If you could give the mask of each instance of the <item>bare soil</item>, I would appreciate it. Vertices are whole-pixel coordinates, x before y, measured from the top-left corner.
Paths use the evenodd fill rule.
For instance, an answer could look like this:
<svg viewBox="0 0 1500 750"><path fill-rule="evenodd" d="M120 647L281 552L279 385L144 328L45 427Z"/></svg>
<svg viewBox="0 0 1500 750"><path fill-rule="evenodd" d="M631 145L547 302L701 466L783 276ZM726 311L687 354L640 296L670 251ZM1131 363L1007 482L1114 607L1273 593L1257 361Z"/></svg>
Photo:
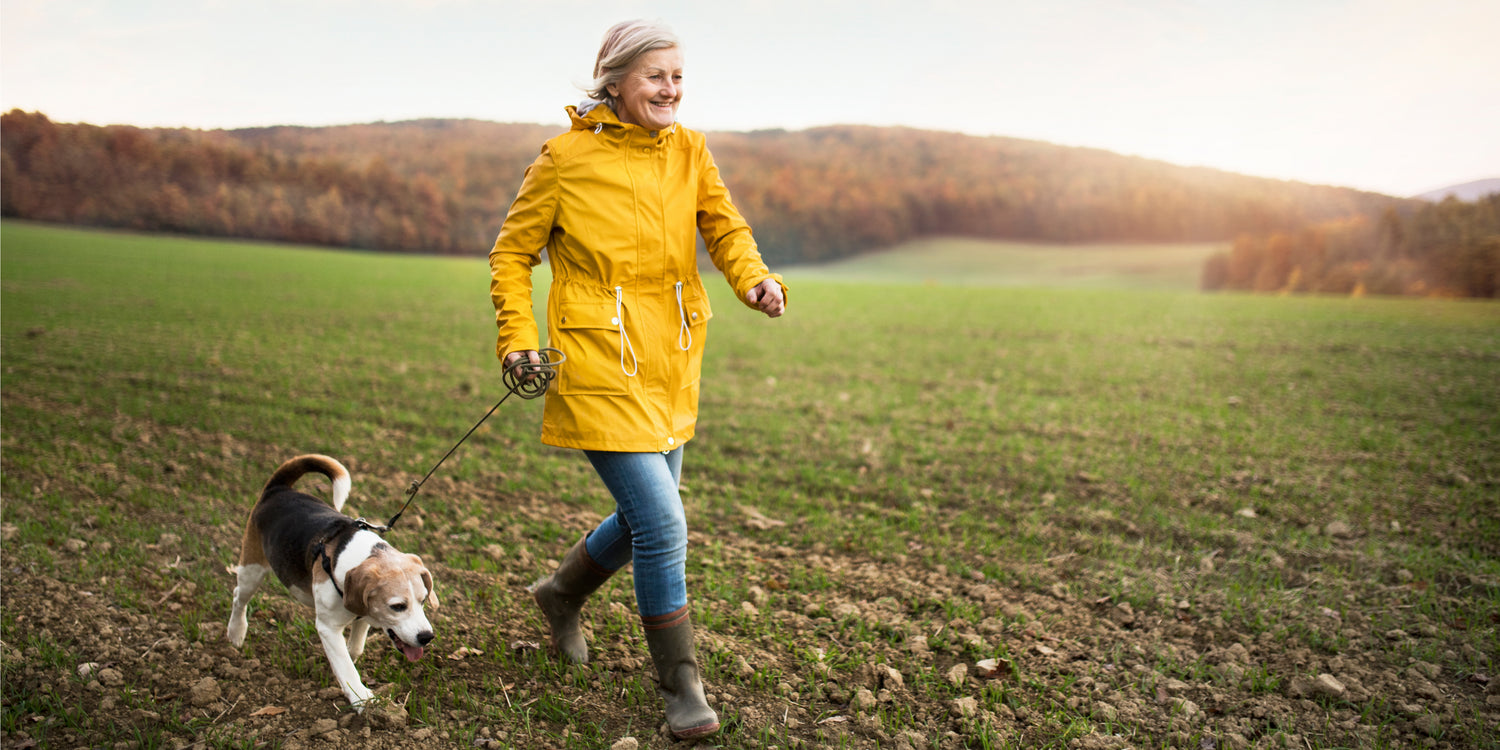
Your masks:
<svg viewBox="0 0 1500 750"><path fill-rule="evenodd" d="M1454 725L1500 727L1500 683L1487 677L1494 656L1444 645L1453 624L1421 621L1411 630L1376 632L1355 606L1345 616L1329 611L1303 626L1348 643L1333 654L1235 630L1206 602L1141 611L1107 600L1081 601L1060 584L1077 571L1076 560L1054 559L1025 572L1040 584L1022 591L899 558L884 560L829 548L793 549L762 539L766 520L745 509L738 534L722 539L725 562L703 576L754 575L750 601L695 601L700 616L720 614L723 627L699 631L699 651L721 665L706 676L732 747L756 747L766 727L792 747L977 747L985 731L1023 748L1062 739L1069 748L1182 747L1479 747ZM272 623L311 615L283 594L268 589L255 601L247 649L232 649L222 636L232 560L238 528L178 528L148 547L150 564L130 581L147 607L120 607L97 581L58 580L6 556L3 603L15 626L4 636L3 685L7 705L48 688L86 711L95 728L73 726L56 716L30 715L3 737L5 747L142 747L141 742L100 734L99 727L195 726L165 743L174 748L231 736L251 747L379 749L417 747L580 747L601 741L575 736L580 720L604 725L603 747L681 747L662 731L660 705L628 698L630 685L651 683L650 661L630 617L630 575L622 572L585 610L587 621L625 623L626 636L592 640L594 663L573 680L527 668L526 653L504 661L467 650L545 647L545 632L524 588L598 518L585 510L562 515L565 532L546 542L505 537L507 515L558 516L551 502L495 500L497 574L445 563L472 553L478 519L402 531L394 543L427 559L446 598L432 616L441 638L421 661L407 665L389 644L373 636L360 666L368 684L376 667L421 670L412 690L435 684L487 697L498 712L450 709L417 721L403 708L414 696L394 694L392 706L357 716L334 685L319 646L280 635ZM106 536L82 527L74 538L51 540L63 561L109 548ZM1393 653L1414 641L1478 669L1466 675ZM191 533L211 536L219 558L185 557L181 537ZM305 654L300 675L252 655L281 650ZM212 568L224 590L206 592L173 571ZM797 638L761 637L733 624L746 619L769 621ZM832 586L802 591L792 584L807 567L822 570ZM505 722L544 701L569 707L572 717L533 712L531 722ZM36 646L19 647L32 636L68 652L66 663L53 665ZM1203 665L1191 681L1157 671L1162 663ZM956 601L977 607L980 618L946 618L944 604ZM808 653L821 650L851 658L809 667ZM482 490L447 481L440 491L482 497ZM779 672L777 684L757 688L749 676ZM982 664L975 654L994 654L1002 643L1009 657ZM976 699L995 690L1014 692L1001 702ZM1059 725L1081 716L1090 723L1065 733ZM121 694L121 686L135 686L135 700ZM694 536L695 551L710 541Z"/></svg>

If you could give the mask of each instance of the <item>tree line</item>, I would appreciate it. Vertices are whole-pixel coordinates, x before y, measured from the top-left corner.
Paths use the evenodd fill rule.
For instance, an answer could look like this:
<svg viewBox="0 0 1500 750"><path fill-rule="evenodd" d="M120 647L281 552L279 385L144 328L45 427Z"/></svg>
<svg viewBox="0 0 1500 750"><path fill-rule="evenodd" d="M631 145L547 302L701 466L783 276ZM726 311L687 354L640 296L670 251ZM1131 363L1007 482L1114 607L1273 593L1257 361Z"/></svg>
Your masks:
<svg viewBox="0 0 1500 750"><path fill-rule="evenodd" d="M1493 298L1500 295L1500 192L1470 203L1451 198L1406 209L1391 207L1374 216L1361 215L1315 224L1296 231L1239 236L1228 252L1211 257L1203 267L1201 287L1210 290L1228 289L1264 292L1292 292L1442 296Z"/></svg>
<svg viewBox="0 0 1500 750"><path fill-rule="evenodd" d="M1246 258L1280 257L1281 246L1317 226L1327 239L1352 217L1417 216L1419 203L1356 190L1260 178L1036 141L887 127L833 126L803 131L710 132L708 140L736 202L754 227L764 255L774 264L833 260L928 235L1047 241L1210 241L1244 237L1230 255L1205 271L1204 284L1213 288L1257 288L1280 274ZM427 120L328 127L279 127L211 131L56 123L43 114L14 110L0 117L0 211L6 216L67 223L396 251L473 255L488 252L527 166L558 127L465 120ZM1245 264L1256 265L1251 286L1241 286ZM1304 263L1301 277L1331 277ZM1254 248L1278 236L1276 252Z"/></svg>

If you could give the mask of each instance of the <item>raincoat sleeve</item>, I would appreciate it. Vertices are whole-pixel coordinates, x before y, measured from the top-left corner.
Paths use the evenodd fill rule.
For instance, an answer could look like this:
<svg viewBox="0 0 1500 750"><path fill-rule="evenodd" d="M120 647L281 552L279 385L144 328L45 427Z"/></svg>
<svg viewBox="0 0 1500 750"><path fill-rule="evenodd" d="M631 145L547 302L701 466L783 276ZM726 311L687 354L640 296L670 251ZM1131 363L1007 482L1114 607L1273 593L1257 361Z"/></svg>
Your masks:
<svg viewBox="0 0 1500 750"><path fill-rule="evenodd" d="M496 356L503 359L510 351L539 350L539 330L533 311L532 286L532 268L541 262L541 250L546 246L555 218L558 194L557 170L549 149L545 147L526 172L518 195L512 204L489 256L491 271L491 296L495 309L498 330Z"/></svg>
<svg viewBox="0 0 1500 750"><path fill-rule="evenodd" d="M787 287L781 276L770 272L761 257L749 226L733 203L711 154L705 145L700 144L697 157L699 179L697 213L697 225L714 265L720 269L742 303L751 308L756 307L746 299L746 294L768 278L774 279L781 286L783 297L787 297Z"/></svg>

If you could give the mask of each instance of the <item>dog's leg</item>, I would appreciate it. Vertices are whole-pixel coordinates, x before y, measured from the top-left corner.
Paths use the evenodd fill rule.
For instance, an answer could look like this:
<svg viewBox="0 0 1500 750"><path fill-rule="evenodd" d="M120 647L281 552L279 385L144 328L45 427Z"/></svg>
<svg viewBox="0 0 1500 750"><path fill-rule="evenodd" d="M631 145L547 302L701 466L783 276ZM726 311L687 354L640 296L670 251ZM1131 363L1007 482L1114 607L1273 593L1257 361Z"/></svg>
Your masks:
<svg viewBox="0 0 1500 750"><path fill-rule="evenodd" d="M225 635L232 645L237 648L243 645L247 629L247 611L251 599L258 590L269 570L268 566L256 564L241 564L236 568L237 580L234 592L231 614Z"/></svg>
<svg viewBox="0 0 1500 750"><path fill-rule="evenodd" d="M362 712L366 701L373 697L373 692L363 684L351 657L343 632L345 625L325 619L320 611L316 624L318 633L336 680L350 702L356 710Z"/></svg>
<svg viewBox="0 0 1500 750"><path fill-rule="evenodd" d="M363 617L355 620L351 627L347 640L348 651L351 661L357 661L361 655L366 642L366 637L371 624Z"/></svg>

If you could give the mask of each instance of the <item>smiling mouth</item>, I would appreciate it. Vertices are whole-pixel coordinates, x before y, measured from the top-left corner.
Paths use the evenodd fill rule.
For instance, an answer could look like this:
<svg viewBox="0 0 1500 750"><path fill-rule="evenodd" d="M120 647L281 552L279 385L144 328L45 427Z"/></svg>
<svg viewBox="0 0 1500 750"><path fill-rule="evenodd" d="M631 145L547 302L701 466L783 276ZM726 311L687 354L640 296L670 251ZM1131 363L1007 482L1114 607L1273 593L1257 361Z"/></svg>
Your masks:
<svg viewBox="0 0 1500 750"><path fill-rule="evenodd" d="M393 643L409 661L417 661L424 655L425 651L424 647L411 645L405 642L397 636L393 629L387 629L387 633Z"/></svg>

